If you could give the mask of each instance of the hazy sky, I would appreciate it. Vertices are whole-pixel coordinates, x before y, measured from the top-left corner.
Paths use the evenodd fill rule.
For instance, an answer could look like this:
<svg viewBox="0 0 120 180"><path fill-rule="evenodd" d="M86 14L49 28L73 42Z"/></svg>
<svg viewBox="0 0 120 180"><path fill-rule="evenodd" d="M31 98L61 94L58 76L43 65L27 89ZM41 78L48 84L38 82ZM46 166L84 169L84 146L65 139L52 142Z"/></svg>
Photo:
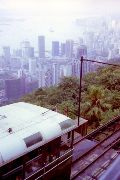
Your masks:
<svg viewBox="0 0 120 180"><path fill-rule="evenodd" d="M120 7L120 0L0 0L0 47L4 45L9 45L13 47L19 46L19 42L25 39L29 39L33 45L37 45L37 37L39 34L46 35L46 38L48 38L48 41L54 39L63 40L67 38L73 38L79 31L75 29L74 22L76 18L80 18L84 16L91 16L96 15L105 14L119 13Z"/></svg>

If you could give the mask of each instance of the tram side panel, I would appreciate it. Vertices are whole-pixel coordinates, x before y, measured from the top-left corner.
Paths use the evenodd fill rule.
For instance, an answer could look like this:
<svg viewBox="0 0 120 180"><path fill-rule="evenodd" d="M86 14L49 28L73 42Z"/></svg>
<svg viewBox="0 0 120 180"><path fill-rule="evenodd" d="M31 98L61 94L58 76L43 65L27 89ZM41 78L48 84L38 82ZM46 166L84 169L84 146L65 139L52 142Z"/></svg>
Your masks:
<svg viewBox="0 0 120 180"><path fill-rule="evenodd" d="M55 165L51 170L51 171L45 174L44 174L43 178L45 179L43 180L64 180L62 179L69 180L70 178L71 169L72 157L72 152L70 152L70 153L66 155L67 156L63 158L65 159L61 159L58 163L58 164Z"/></svg>
<svg viewBox="0 0 120 180"><path fill-rule="evenodd" d="M71 148L72 142L71 144L72 138L72 133L68 136L68 132L67 134L63 136L66 136L66 140L63 142L61 137L57 138L50 142L40 147L25 155L20 157L13 161L0 168L1 175L0 179L4 180L24 180L22 179L31 180L37 178L47 180L55 180L70 179L70 175L72 158L72 146ZM70 137L69 138L68 143L67 145L67 137Z"/></svg>

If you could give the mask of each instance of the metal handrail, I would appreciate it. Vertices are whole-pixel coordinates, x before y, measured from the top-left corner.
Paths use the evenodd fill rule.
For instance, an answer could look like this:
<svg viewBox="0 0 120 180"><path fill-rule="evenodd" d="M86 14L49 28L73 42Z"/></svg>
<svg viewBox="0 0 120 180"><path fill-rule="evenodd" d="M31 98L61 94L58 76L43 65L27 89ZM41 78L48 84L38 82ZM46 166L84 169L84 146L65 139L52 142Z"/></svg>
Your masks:
<svg viewBox="0 0 120 180"><path fill-rule="evenodd" d="M52 168L44 173L44 174L34 180L37 180L45 175L54 169L62 164L69 159L72 158L72 155L62 161Z"/></svg>
<svg viewBox="0 0 120 180"><path fill-rule="evenodd" d="M23 165L20 166L12 170L7 173L2 175L3 179L5 176L9 176L9 175L14 173L14 172L19 170L23 170Z"/></svg>
<svg viewBox="0 0 120 180"><path fill-rule="evenodd" d="M34 173L26 178L25 179L25 180L29 180L29 178L30 178L41 171L42 170L44 170L48 167L61 159L68 154L73 151L73 147L72 149L68 151L61 156L56 159L48 164L42 168L38 170ZM73 155L69 156L69 157L73 157L71 156ZM60 162L66 161L64 160ZM58 164L60 164L59 162ZM54 165L54 167L55 167L55 166Z"/></svg>
<svg viewBox="0 0 120 180"><path fill-rule="evenodd" d="M41 154L32 159L28 161L27 161L25 165L28 165L32 162L38 159L43 155Z"/></svg>

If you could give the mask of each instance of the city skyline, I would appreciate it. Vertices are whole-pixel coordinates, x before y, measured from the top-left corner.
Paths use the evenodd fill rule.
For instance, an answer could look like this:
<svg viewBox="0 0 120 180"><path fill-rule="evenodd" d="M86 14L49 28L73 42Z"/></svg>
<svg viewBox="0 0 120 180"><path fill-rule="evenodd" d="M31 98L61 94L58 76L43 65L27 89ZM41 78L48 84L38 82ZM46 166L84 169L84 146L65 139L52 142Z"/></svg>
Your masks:
<svg viewBox="0 0 120 180"><path fill-rule="evenodd" d="M87 0L63 0L59 1L51 0L52 1L44 0L45 1L39 0L23 0L1 0L0 3L0 47L9 45L14 48L19 47L19 42L27 39L32 42L33 46L37 47L36 38L40 35L44 35L48 37L48 42L54 40L58 40L58 36L61 41L63 41L66 39L73 39L77 38L81 35L81 31L79 27L77 27L75 23L76 19L86 17L96 17L102 15L114 14L119 12L119 6L120 2L117 0L116 1L110 0L103 1ZM106 6L109 6L108 10L107 11ZM49 42L48 45L49 47Z"/></svg>
<svg viewBox="0 0 120 180"><path fill-rule="evenodd" d="M13 49L10 45L6 46L2 46L3 52L0 56L0 73L1 71L0 80L0 101L2 105L5 103L11 102L18 98L34 91L39 88L50 87L58 84L64 76L68 77L71 76L75 77L79 77L80 73L80 60L81 56L88 59L92 59L103 62L113 62L117 59L120 60L120 23L119 19L107 19L98 18L94 17L91 21L89 18L81 20L82 19L76 19L76 25L79 29L83 28L83 36L79 37L76 42L75 39L68 39L65 37L64 43L59 36L57 40L51 39L53 40L49 42L48 36L44 36L40 33L36 38L37 49L33 44L31 40L25 40L20 42L20 48ZM89 62L85 62L83 68L83 73L84 75L90 72L94 72L98 68L97 64L92 64ZM48 41L50 44L50 50L48 50L47 43ZM89 24L89 28L87 27Z"/></svg>

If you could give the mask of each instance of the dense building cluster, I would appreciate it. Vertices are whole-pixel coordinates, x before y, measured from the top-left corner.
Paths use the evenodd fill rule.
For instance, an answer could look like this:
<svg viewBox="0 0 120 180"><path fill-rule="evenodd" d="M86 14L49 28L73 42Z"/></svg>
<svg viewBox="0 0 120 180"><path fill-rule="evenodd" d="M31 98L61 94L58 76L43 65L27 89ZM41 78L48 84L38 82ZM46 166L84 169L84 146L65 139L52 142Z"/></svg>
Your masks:
<svg viewBox="0 0 120 180"><path fill-rule="evenodd" d="M38 40L37 45L38 47L36 52L35 47L32 47L30 42L27 40L20 43L20 49L11 50L10 46L3 46L3 52L0 57L0 100L2 105L5 102L10 102L15 100L28 93L29 93L38 88L44 87L48 87L56 85L59 83L61 78L65 76L74 76L79 77L80 71L80 59L82 55L85 58L92 59L96 59L102 61L108 61L113 58L120 58L120 34L119 32L120 28L120 24L119 20L110 20L112 19L103 20L99 19L99 21L86 19L85 20L77 19L76 22L76 26L80 27L83 32L80 38L76 40L68 39L62 42L55 40L51 42L50 50L47 49L47 37L43 36L38 36ZM83 67L83 74L96 70L97 64L89 62L84 62Z"/></svg>

